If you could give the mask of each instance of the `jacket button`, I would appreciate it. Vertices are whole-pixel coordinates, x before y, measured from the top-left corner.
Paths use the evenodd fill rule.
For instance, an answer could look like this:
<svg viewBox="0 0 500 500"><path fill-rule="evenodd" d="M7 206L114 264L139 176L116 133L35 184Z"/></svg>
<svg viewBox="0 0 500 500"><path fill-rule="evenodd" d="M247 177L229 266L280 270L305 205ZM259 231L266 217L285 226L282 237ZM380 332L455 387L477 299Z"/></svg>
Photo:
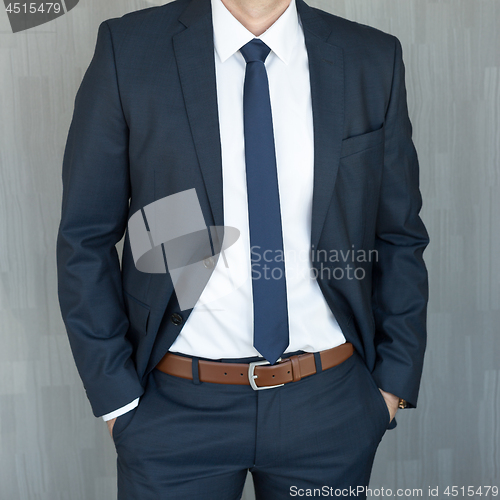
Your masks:
<svg viewBox="0 0 500 500"><path fill-rule="evenodd" d="M214 262L212 258L213 257L208 257L203 260L204 267L208 269L212 269L214 266Z"/></svg>
<svg viewBox="0 0 500 500"><path fill-rule="evenodd" d="M177 326L181 324L182 324L183 320L182 316L180 314L176 313L175 313L171 315L171 320L173 324Z"/></svg>

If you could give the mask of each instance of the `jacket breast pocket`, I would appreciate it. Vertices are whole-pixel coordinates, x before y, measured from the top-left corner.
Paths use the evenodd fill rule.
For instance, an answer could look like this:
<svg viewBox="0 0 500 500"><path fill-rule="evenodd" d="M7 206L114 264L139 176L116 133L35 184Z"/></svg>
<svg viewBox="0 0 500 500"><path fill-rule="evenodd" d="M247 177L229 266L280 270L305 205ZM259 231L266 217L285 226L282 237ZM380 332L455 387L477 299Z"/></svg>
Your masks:
<svg viewBox="0 0 500 500"><path fill-rule="evenodd" d="M359 135L347 138L342 141L341 158L345 158L352 155L374 148L383 144L384 140L384 126L374 131Z"/></svg>
<svg viewBox="0 0 500 500"><path fill-rule="evenodd" d="M150 307L146 304L140 301L124 290L124 296L125 304L130 325L129 336L146 335L147 328L150 311Z"/></svg>

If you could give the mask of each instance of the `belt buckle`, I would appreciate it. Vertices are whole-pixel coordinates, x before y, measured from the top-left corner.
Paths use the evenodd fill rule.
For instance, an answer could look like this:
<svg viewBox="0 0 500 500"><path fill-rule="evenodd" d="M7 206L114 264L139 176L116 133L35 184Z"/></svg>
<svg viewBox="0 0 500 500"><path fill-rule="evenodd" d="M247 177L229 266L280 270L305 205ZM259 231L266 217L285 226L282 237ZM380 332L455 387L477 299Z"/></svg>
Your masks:
<svg viewBox="0 0 500 500"><path fill-rule="evenodd" d="M270 365L270 362L266 360L254 362L249 363L248 374L248 378L252 389L256 391L261 390L276 388L284 385L283 383L281 384L260 387L256 385L255 381L258 377L254 372L256 366ZM277 361L277 362L281 361L281 356Z"/></svg>

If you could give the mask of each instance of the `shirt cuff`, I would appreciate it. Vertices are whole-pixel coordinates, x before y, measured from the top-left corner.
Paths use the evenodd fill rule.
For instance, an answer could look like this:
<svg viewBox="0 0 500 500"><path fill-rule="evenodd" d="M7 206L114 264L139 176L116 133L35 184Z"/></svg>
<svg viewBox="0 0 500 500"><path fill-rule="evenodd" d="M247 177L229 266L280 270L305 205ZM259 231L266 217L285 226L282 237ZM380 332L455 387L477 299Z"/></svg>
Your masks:
<svg viewBox="0 0 500 500"><path fill-rule="evenodd" d="M138 398L133 401L127 405L120 408L110 413L106 414L102 416L103 420L106 421L116 418L130 411L138 406L140 397Z"/></svg>

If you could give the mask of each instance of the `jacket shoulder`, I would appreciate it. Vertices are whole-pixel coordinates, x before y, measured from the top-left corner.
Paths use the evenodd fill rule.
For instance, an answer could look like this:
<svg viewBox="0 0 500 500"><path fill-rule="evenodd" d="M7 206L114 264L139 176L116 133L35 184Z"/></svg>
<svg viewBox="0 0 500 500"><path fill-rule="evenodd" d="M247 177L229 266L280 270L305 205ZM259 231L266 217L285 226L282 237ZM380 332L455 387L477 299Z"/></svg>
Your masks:
<svg viewBox="0 0 500 500"><path fill-rule="evenodd" d="M190 0L175 0L164 5L146 8L128 13L118 18L112 18L103 22L108 25L111 32L116 35L124 34L128 35L139 34L146 36L168 32L170 28L178 25L178 19L190 3Z"/></svg>
<svg viewBox="0 0 500 500"><path fill-rule="evenodd" d="M331 34L328 42L344 48L354 48L359 46L374 47L381 49L385 48L390 50L394 50L394 45L399 42L395 36L373 27L343 18L316 8L313 9L331 29Z"/></svg>

